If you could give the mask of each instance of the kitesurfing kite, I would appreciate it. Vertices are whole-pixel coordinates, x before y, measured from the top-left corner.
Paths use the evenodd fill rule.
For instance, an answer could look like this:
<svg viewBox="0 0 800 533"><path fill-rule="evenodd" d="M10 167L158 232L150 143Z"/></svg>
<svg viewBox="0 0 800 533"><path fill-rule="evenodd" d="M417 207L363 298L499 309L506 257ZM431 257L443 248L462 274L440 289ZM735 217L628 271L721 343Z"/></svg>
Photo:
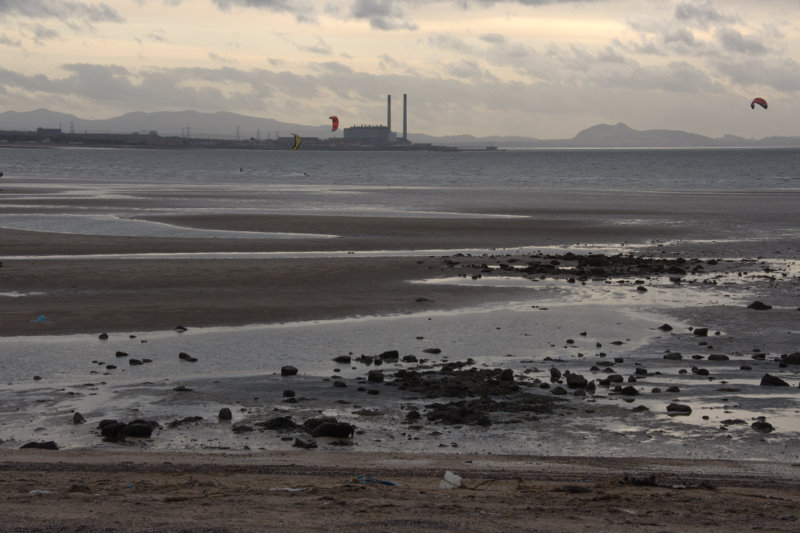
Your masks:
<svg viewBox="0 0 800 533"><path fill-rule="evenodd" d="M331 131L334 132L338 129L339 124L339 120L337 116L333 115L328 118L332 121L332 127Z"/></svg>
<svg viewBox="0 0 800 533"><path fill-rule="evenodd" d="M294 143L291 149L292 150L297 150L299 147L301 143L301 139L298 135L293 133L294 141Z"/></svg>
<svg viewBox="0 0 800 533"><path fill-rule="evenodd" d="M765 99L759 97L755 97L752 101L750 105L751 109L755 109L755 105L757 104L766 109L768 108L768 105Z"/></svg>

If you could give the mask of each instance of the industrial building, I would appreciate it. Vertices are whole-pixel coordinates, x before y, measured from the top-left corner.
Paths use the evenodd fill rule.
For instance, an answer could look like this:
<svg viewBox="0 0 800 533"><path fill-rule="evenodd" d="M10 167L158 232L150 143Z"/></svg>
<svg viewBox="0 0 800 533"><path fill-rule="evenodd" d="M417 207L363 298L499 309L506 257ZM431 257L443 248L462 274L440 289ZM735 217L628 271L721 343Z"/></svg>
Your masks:
<svg viewBox="0 0 800 533"><path fill-rule="evenodd" d="M408 144L407 135L407 95L403 94L403 131L402 138L398 139L397 134L391 131L391 95L387 95L387 125L361 125L348 128L344 128L343 137L345 142L368 146L374 146L379 147L400 144Z"/></svg>

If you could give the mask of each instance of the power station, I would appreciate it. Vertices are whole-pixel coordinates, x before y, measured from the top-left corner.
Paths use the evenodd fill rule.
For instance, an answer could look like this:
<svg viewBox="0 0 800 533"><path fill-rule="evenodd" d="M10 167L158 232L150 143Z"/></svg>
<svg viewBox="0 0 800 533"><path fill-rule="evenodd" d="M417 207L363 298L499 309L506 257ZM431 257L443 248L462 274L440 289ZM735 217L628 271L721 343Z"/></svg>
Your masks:
<svg viewBox="0 0 800 533"><path fill-rule="evenodd" d="M398 139L397 134L392 132L391 125L392 112L391 95L387 95L387 126L379 125L375 126L371 125L362 125L345 128L343 132L343 138L345 142L351 143L355 143L367 146L385 146L401 144L409 144L407 133L407 95L403 93L403 126L402 137Z"/></svg>

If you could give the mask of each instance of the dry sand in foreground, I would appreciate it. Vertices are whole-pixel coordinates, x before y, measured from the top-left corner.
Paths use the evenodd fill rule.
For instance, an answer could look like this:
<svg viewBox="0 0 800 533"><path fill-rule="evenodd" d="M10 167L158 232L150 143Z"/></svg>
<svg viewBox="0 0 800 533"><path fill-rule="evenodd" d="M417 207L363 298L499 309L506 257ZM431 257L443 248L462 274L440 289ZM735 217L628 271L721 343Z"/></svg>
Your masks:
<svg viewBox="0 0 800 533"><path fill-rule="evenodd" d="M450 455L391 455L328 451L233 455L198 455L128 451L83 451L51 452L25 450L1 452L2 484L0 503L4 531L56 530L61 531L378 531L675 531L796 531L800 496L797 474L800 464L778 465L772 463L633 459L551 458ZM462 487L446 491L438 487L446 469L462 476Z"/></svg>

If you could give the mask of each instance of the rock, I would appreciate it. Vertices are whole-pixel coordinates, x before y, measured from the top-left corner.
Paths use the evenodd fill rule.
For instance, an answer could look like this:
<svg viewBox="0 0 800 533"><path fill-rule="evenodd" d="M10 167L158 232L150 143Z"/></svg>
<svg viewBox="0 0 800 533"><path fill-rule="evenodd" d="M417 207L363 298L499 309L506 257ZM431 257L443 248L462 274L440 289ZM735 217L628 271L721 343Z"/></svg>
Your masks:
<svg viewBox="0 0 800 533"><path fill-rule="evenodd" d="M298 374L298 369L295 367L290 365L286 365L281 367L281 376L294 376Z"/></svg>
<svg viewBox="0 0 800 533"><path fill-rule="evenodd" d="M59 450L59 448L54 441L47 441L43 442L30 442L25 444L20 447L20 449L32 449L55 450Z"/></svg>
<svg viewBox="0 0 800 533"><path fill-rule="evenodd" d="M664 324L663 324L656 329L658 329L665 332L668 332L673 330L673 327L666 323Z"/></svg>
<svg viewBox="0 0 800 533"><path fill-rule="evenodd" d="M283 391L282 396L286 398L294 398L296 394L294 390L288 389L287 389Z"/></svg>
<svg viewBox="0 0 800 533"><path fill-rule="evenodd" d="M708 328L703 327L705 328L694 328L693 333L693 335L701 337L707 337L708 335Z"/></svg>
<svg viewBox="0 0 800 533"><path fill-rule="evenodd" d="M135 421L127 424L124 431L126 439L128 437L141 438L150 438L154 428L152 424L141 421Z"/></svg>
<svg viewBox="0 0 800 533"><path fill-rule="evenodd" d="M402 357L402 361L408 363L416 363L419 361L417 357L413 355L406 355Z"/></svg>
<svg viewBox="0 0 800 533"><path fill-rule="evenodd" d="M181 333L182 333L188 330L189 329L181 325L177 325L174 329L176 332Z"/></svg>
<svg viewBox="0 0 800 533"><path fill-rule="evenodd" d="M367 375L367 381L373 383L380 383L384 381L384 373L380 370L370 370Z"/></svg>
<svg viewBox="0 0 800 533"><path fill-rule="evenodd" d="M178 359L188 362L196 362L197 360L198 359L184 352L180 352L178 357L180 358Z"/></svg>
<svg viewBox="0 0 800 533"><path fill-rule="evenodd" d="M281 416L269 419L262 423L256 424L265 429L270 430L282 431L287 430L294 430L298 427L296 423L288 416Z"/></svg>
<svg viewBox="0 0 800 533"><path fill-rule="evenodd" d="M730 359L728 355L722 354L712 354L708 356L708 360L713 361L726 361Z"/></svg>
<svg viewBox="0 0 800 533"><path fill-rule="evenodd" d="M101 437L108 442L121 442L125 440L125 433L126 425L115 420L107 421L105 420L100 422Z"/></svg>
<svg viewBox="0 0 800 533"><path fill-rule="evenodd" d="M316 440L308 436L302 435L296 437L293 446L305 449L317 448L317 444Z"/></svg>
<svg viewBox="0 0 800 533"><path fill-rule="evenodd" d="M390 350L382 353L377 357L385 362L395 362L399 360L399 352L396 350Z"/></svg>
<svg viewBox="0 0 800 533"><path fill-rule="evenodd" d="M621 389L620 393L624 395L631 396L640 394L639 393L639 391L633 386L626 386Z"/></svg>
<svg viewBox="0 0 800 533"><path fill-rule="evenodd" d="M678 393L680 392L680 388L674 384L666 389L666 392L674 393Z"/></svg>
<svg viewBox="0 0 800 533"><path fill-rule="evenodd" d="M127 357L129 354L125 352L121 351L117 351L114 355L118 358Z"/></svg>
<svg viewBox="0 0 800 533"><path fill-rule="evenodd" d="M252 432L253 431L253 427L243 424L236 424L238 425L233 425L231 429L235 433L239 434L240 433Z"/></svg>
<svg viewBox="0 0 800 533"><path fill-rule="evenodd" d="M765 374L762 378L760 384L762 386L789 386L787 382L777 377L770 374Z"/></svg>
<svg viewBox="0 0 800 533"><path fill-rule="evenodd" d="M417 423L421 419L421 415L418 410L412 408L407 414L404 420L406 424L413 424Z"/></svg>
<svg viewBox="0 0 800 533"><path fill-rule="evenodd" d="M670 360L682 360L682 356L680 353L676 352L670 352L672 353L668 353L663 356L663 359Z"/></svg>
<svg viewBox="0 0 800 533"><path fill-rule="evenodd" d="M129 360L129 365L132 366L140 366L144 364L142 360L132 358L130 359Z"/></svg>
<svg viewBox="0 0 800 533"><path fill-rule="evenodd" d="M355 426L347 423L337 422L325 422L320 424L314 428L311 434L313 438L323 437L346 438L353 437L355 432Z"/></svg>
<svg viewBox="0 0 800 533"><path fill-rule="evenodd" d="M587 379L583 375L575 374L570 372L565 374L566 379L566 383L569 388L576 389L582 389L586 387L588 383Z"/></svg>
<svg viewBox="0 0 800 533"><path fill-rule="evenodd" d="M747 308L755 310L768 310L772 309L772 306L764 303L760 301L756 301L747 306Z"/></svg>
<svg viewBox="0 0 800 533"><path fill-rule="evenodd" d="M98 336L99 340L108 340L109 337L107 333L102 333Z"/></svg>
<svg viewBox="0 0 800 533"><path fill-rule="evenodd" d="M231 421L232 419L232 413L230 409L228 408L221 408L218 414L218 420L223 421Z"/></svg>
<svg viewBox="0 0 800 533"><path fill-rule="evenodd" d="M341 355L334 358L333 361L340 364L350 364L352 359L351 356L347 355Z"/></svg>
<svg viewBox="0 0 800 533"><path fill-rule="evenodd" d="M708 370L704 368L701 368L694 366L691 369L692 373L703 376L707 376L710 374Z"/></svg>
<svg viewBox="0 0 800 533"><path fill-rule="evenodd" d="M173 388L173 391L178 392L191 392L194 390L190 388L183 385L181 385Z"/></svg>
<svg viewBox="0 0 800 533"><path fill-rule="evenodd" d="M692 410L690 406L682 404L674 403L670 403L667 407L667 411L670 416L687 416L691 414Z"/></svg>
<svg viewBox="0 0 800 533"><path fill-rule="evenodd" d="M73 415L72 419L72 423L76 425L85 423L86 421L84 417L79 412L75 412Z"/></svg>
<svg viewBox="0 0 800 533"><path fill-rule="evenodd" d="M776 429L769 423L763 420L757 420L751 424L751 428L756 431L762 433L770 433Z"/></svg>
<svg viewBox="0 0 800 533"><path fill-rule="evenodd" d="M796 364L800 365L800 351L785 355L781 356L781 362L788 364Z"/></svg>
<svg viewBox="0 0 800 533"><path fill-rule="evenodd" d="M551 381L555 382L556 381L560 379L562 375L561 371L554 367L551 367L549 371L550 373Z"/></svg>
<svg viewBox="0 0 800 533"><path fill-rule="evenodd" d="M560 386L555 386L551 391L552 394L557 395L566 395L567 391L564 387Z"/></svg>
<svg viewBox="0 0 800 533"><path fill-rule="evenodd" d="M514 374L512 369L504 369L500 374L499 379L503 382L513 382L514 380Z"/></svg>
<svg viewBox="0 0 800 533"><path fill-rule="evenodd" d="M434 355L441 354L442 350L438 348L428 348L423 350L424 353L430 354Z"/></svg>

